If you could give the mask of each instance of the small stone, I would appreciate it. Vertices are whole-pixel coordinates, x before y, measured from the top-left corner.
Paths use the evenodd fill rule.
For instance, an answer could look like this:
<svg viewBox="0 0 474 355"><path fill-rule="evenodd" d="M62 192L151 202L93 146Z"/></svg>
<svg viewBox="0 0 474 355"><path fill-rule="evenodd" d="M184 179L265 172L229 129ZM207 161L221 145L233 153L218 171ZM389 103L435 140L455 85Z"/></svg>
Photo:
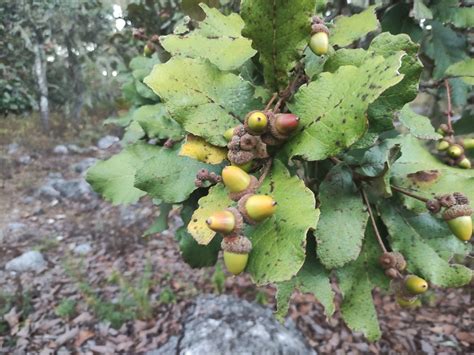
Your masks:
<svg viewBox="0 0 474 355"><path fill-rule="evenodd" d="M20 148L19 144L16 143L12 143L7 146L7 154L12 155L18 152L19 148Z"/></svg>
<svg viewBox="0 0 474 355"><path fill-rule="evenodd" d="M66 147L69 152L76 154L81 154L85 152L85 150L84 149L80 147L75 144L67 144Z"/></svg>
<svg viewBox="0 0 474 355"><path fill-rule="evenodd" d="M18 222L12 222L7 225L0 233L0 241L3 243L22 242L31 237L34 236L34 231L29 228L26 224Z"/></svg>
<svg viewBox="0 0 474 355"><path fill-rule="evenodd" d="M17 161L19 161L17 162L23 165L27 165L31 163L32 161L32 160L31 156L27 155L23 155L19 157Z"/></svg>
<svg viewBox="0 0 474 355"><path fill-rule="evenodd" d="M92 248L90 244L88 243L84 243L75 247L73 250L74 253L80 255L85 255L91 252Z"/></svg>
<svg viewBox="0 0 474 355"><path fill-rule="evenodd" d="M105 150L112 146L113 144L119 141L119 138L115 136L108 135L103 137L99 140L97 145L99 149Z"/></svg>
<svg viewBox="0 0 474 355"><path fill-rule="evenodd" d="M98 161L96 158L94 158L88 157L90 158L86 158L81 161L77 163L72 166L73 171L80 174L84 173L86 171Z"/></svg>
<svg viewBox="0 0 474 355"><path fill-rule="evenodd" d="M69 153L68 148L64 145L58 145L54 147L53 152L54 154L61 155L65 155Z"/></svg>
<svg viewBox="0 0 474 355"><path fill-rule="evenodd" d="M47 185L44 185L38 189L37 194L38 197L41 197L52 200L57 198L60 197L60 192L55 189L51 186Z"/></svg>
<svg viewBox="0 0 474 355"><path fill-rule="evenodd" d="M22 272L29 271L37 271L41 269L46 266L46 262L43 257L41 253L37 251L29 251L24 253L20 256L11 260L6 264L5 269L8 271Z"/></svg>

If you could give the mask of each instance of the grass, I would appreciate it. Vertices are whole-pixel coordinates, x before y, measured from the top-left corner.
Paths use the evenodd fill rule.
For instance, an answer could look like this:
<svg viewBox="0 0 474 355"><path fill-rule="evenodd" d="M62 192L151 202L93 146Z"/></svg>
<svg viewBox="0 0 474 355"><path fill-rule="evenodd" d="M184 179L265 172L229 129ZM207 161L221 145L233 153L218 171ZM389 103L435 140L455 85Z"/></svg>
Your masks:
<svg viewBox="0 0 474 355"><path fill-rule="evenodd" d="M77 303L75 300L71 299L63 299L55 309L55 314L58 316L62 318L69 319L73 318L76 314L76 309Z"/></svg>

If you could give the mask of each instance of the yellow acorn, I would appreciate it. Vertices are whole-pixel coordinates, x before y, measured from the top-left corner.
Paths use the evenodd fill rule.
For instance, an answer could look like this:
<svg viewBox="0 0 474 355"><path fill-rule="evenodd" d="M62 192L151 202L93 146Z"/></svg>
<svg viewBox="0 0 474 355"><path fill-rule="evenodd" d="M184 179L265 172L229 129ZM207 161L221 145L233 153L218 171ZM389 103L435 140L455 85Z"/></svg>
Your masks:
<svg viewBox="0 0 474 355"><path fill-rule="evenodd" d="M224 234L232 233L241 228L243 222L242 217L238 211L234 208L230 208L223 211L219 211L212 214L206 221L206 223L211 230Z"/></svg>
<svg viewBox="0 0 474 355"><path fill-rule="evenodd" d="M244 236L235 236L231 237L225 237L222 242L221 246L223 250L224 263L228 271L235 275L237 275L244 271L248 261L249 254L252 248L252 245L249 239Z"/></svg>
<svg viewBox="0 0 474 355"><path fill-rule="evenodd" d="M439 140L436 145L436 149L439 151L443 151L447 150L450 146L449 142L448 142L444 140Z"/></svg>
<svg viewBox="0 0 474 355"><path fill-rule="evenodd" d="M317 55L323 55L327 53L329 48L329 38L327 33L325 32L318 32L314 34L313 34L310 40L309 46L313 52Z"/></svg>
<svg viewBox="0 0 474 355"><path fill-rule="evenodd" d="M263 133L267 130L268 124L269 121L267 116L264 112L260 111L251 111L247 116L244 124L246 129L250 134L259 135Z"/></svg>
<svg viewBox="0 0 474 355"><path fill-rule="evenodd" d="M467 241L471 239L473 231L473 225L471 216L472 214L472 208L468 205L454 205L445 210L443 214L443 218L447 223L451 231L456 237L462 241Z"/></svg>
<svg viewBox="0 0 474 355"><path fill-rule="evenodd" d="M222 171L222 177L224 184L229 190L231 192L240 192L245 190L249 187L251 182L251 178L249 174L248 174L242 169L236 166L232 165L230 166L226 166Z"/></svg>
<svg viewBox="0 0 474 355"><path fill-rule="evenodd" d="M454 158L458 158L459 157L464 153L464 149L459 145L457 144L453 144L447 149L447 153L450 157Z"/></svg>
<svg viewBox="0 0 474 355"><path fill-rule="evenodd" d="M271 196L265 195L254 195L250 194L243 197L239 202L239 210L245 218L248 223L254 224L263 220L269 217L275 213L277 203L273 199Z"/></svg>
<svg viewBox="0 0 474 355"><path fill-rule="evenodd" d="M465 169L470 169L471 167L471 161L466 157L464 157L457 163L458 167Z"/></svg>
<svg viewBox="0 0 474 355"><path fill-rule="evenodd" d="M415 275L407 275L404 280L404 285L406 290L409 294L416 295L421 294L427 291L428 289L428 283L424 279L419 277Z"/></svg>

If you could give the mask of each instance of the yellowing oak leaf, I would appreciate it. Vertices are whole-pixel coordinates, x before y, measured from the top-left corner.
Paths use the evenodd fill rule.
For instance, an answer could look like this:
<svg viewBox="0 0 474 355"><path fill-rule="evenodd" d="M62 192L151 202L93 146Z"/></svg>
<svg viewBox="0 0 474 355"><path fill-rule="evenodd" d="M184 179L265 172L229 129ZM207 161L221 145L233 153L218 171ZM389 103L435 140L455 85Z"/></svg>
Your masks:
<svg viewBox="0 0 474 355"><path fill-rule="evenodd" d="M215 146L206 142L203 138L192 135L187 135L186 142L183 144L179 154L181 156L186 156L208 164L220 164L227 156L227 149Z"/></svg>

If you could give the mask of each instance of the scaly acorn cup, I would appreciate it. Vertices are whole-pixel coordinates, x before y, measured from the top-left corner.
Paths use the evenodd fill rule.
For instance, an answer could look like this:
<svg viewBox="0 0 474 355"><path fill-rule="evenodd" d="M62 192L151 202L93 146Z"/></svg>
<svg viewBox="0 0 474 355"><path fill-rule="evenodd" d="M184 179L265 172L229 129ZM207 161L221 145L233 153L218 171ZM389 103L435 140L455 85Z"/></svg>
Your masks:
<svg viewBox="0 0 474 355"><path fill-rule="evenodd" d="M396 301L400 307L405 308L413 308L417 307L421 304L418 298L419 297L408 297L401 295L396 295Z"/></svg>
<svg viewBox="0 0 474 355"><path fill-rule="evenodd" d="M418 295L423 293L427 291L428 289L428 283L422 278L415 275L407 275L404 280L404 285L405 289L409 294L414 295Z"/></svg>
<svg viewBox="0 0 474 355"><path fill-rule="evenodd" d="M462 241L467 241L471 239L473 231L473 225L471 216L473 212L471 206L467 205L456 205L452 206L445 210L443 214L443 218L447 223L451 231L456 237Z"/></svg>
<svg viewBox="0 0 474 355"><path fill-rule="evenodd" d="M243 218L237 209L233 208L229 208L222 211L214 212L206 221L206 223L211 230L224 234L224 235L238 232L242 229L243 223Z"/></svg>
<svg viewBox="0 0 474 355"><path fill-rule="evenodd" d="M244 122L244 126L247 132L252 135L260 135L266 131L268 126L269 119L266 112L260 111L252 111L247 114Z"/></svg>
<svg viewBox="0 0 474 355"><path fill-rule="evenodd" d="M463 169L470 169L472 166L470 160L466 157L465 156L457 163L458 167L459 167Z"/></svg>
<svg viewBox="0 0 474 355"><path fill-rule="evenodd" d="M464 152L464 151L463 147L457 144L453 144L447 149L447 153L450 157L455 158L459 158Z"/></svg>
<svg viewBox="0 0 474 355"><path fill-rule="evenodd" d="M229 196L233 201L237 201L245 195L254 192L258 184L258 180L253 176L248 174L242 169L234 165L226 166L222 171L222 179L224 184L228 189L230 191Z"/></svg>
<svg viewBox="0 0 474 355"><path fill-rule="evenodd" d="M238 207L239 211L242 215L247 223L254 225L273 215L275 212L277 203L273 199L271 196L265 195L261 195L247 194L241 198L238 202Z"/></svg>
<svg viewBox="0 0 474 355"><path fill-rule="evenodd" d="M447 150L450 146L449 142L448 142L445 140L439 140L436 145L436 149L439 151L443 151Z"/></svg>
<svg viewBox="0 0 474 355"><path fill-rule="evenodd" d="M406 263L405 259L401 253L395 252L386 252L381 255L379 259L379 263L382 267L384 269L389 269L393 268L399 271L403 271L406 267Z"/></svg>
<svg viewBox="0 0 474 355"><path fill-rule="evenodd" d="M244 271L248 261L248 256L252 248L252 245L250 240L244 236L232 236L230 237L225 237L221 244L223 251L224 262L228 271L235 275L237 275Z"/></svg>

